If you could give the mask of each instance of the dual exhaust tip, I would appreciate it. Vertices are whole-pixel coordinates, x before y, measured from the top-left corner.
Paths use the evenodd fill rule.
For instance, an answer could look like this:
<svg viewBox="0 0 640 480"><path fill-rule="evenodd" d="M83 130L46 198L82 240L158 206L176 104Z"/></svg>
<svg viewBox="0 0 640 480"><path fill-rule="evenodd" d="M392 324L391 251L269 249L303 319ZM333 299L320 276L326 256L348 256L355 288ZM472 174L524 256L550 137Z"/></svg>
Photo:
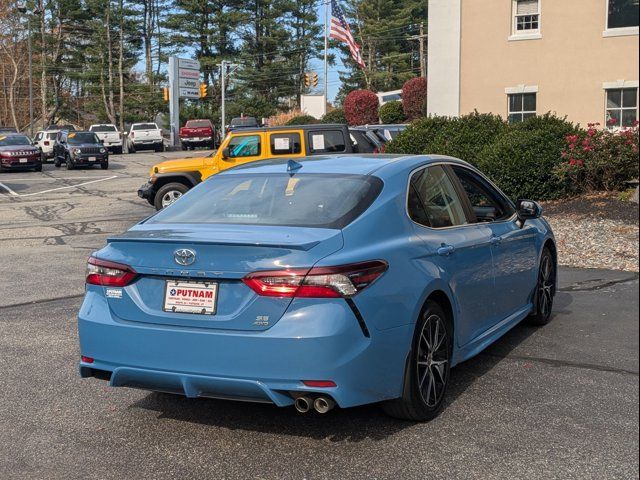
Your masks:
<svg viewBox="0 0 640 480"><path fill-rule="evenodd" d="M319 396L314 399L308 396L298 396L295 400L294 407L300 413L308 413L313 408L317 412L321 414L325 414L335 407L335 402L332 398L324 396Z"/></svg>

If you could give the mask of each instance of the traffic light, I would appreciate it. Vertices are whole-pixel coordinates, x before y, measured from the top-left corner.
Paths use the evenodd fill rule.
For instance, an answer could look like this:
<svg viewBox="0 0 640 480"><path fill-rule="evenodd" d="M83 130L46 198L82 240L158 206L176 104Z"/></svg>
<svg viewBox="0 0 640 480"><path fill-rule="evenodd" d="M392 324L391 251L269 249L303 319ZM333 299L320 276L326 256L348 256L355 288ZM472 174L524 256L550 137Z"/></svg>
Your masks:
<svg viewBox="0 0 640 480"><path fill-rule="evenodd" d="M310 75L309 73L305 73L305 78L304 82L306 87L310 87L311 81Z"/></svg>
<svg viewBox="0 0 640 480"><path fill-rule="evenodd" d="M318 85L318 74L314 72L313 75L313 82L312 82L314 87L317 87Z"/></svg>
<svg viewBox="0 0 640 480"><path fill-rule="evenodd" d="M207 88L208 88L206 83L201 83L199 87L199 92L200 98L205 98L207 95Z"/></svg>
<svg viewBox="0 0 640 480"><path fill-rule="evenodd" d="M166 102L170 101L169 100L169 88L167 87L163 87L163 100Z"/></svg>

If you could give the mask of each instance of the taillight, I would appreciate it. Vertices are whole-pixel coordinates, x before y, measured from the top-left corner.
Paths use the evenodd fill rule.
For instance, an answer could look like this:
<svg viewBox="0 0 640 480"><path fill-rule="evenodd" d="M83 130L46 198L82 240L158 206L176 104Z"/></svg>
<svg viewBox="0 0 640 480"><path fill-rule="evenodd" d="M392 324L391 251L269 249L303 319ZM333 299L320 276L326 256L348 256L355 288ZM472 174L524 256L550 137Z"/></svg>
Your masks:
<svg viewBox="0 0 640 480"><path fill-rule="evenodd" d="M136 278L137 274L132 268L126 265L99 259L94 257L90 257L87 264L86 283L94 285L122 287L130 284Z"/></svg>
<svg viewBox="0 0 640 480"><path fill-rule="evenodd" d="M361 291L372 283L386 271L388 265L385 261L376 260L352 264L328 267L317 267L309 269L298 269L271 271L262 271L249 274L243 278L243 282L259 295L275 297L300 297L327 298L350 297Z"/></svg>
<svg viewBox="0 0 640 480"><path fill-rule="evenodd" d="M44 141L44 145L47 146L51 145L50 144L50 142L48 141Z"/></svg>

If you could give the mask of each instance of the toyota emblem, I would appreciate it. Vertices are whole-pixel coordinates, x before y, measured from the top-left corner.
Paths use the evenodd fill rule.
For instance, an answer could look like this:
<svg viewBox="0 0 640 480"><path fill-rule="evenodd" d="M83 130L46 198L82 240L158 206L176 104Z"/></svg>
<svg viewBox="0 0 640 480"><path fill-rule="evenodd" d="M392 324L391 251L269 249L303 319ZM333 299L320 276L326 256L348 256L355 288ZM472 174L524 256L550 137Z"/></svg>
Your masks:
<svg viewBox="0 0 640 480"><path fill-rule="evenodd" d="M179 249L174 252L174 259L177 264L184 266L188 266L194 263L196 258L196 254L193 250L184 248L183 249Z"/></svg>

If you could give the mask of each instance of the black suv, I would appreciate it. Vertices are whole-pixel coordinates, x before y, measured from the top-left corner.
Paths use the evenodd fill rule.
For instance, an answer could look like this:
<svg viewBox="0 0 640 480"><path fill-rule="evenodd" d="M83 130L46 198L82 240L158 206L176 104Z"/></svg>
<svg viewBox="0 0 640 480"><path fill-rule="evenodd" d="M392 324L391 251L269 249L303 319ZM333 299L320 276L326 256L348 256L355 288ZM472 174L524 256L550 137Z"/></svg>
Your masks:
<svg viewBox="0 0 640 480"><path fill-rule="evenodd" d="M80 166L92 166L98 164L104 169L108 169L108 152L95 133L88 131L64 131L58 132L53 149L55 166L60 167L62 163L66 164L67 169L71 170Z"/></svg>

